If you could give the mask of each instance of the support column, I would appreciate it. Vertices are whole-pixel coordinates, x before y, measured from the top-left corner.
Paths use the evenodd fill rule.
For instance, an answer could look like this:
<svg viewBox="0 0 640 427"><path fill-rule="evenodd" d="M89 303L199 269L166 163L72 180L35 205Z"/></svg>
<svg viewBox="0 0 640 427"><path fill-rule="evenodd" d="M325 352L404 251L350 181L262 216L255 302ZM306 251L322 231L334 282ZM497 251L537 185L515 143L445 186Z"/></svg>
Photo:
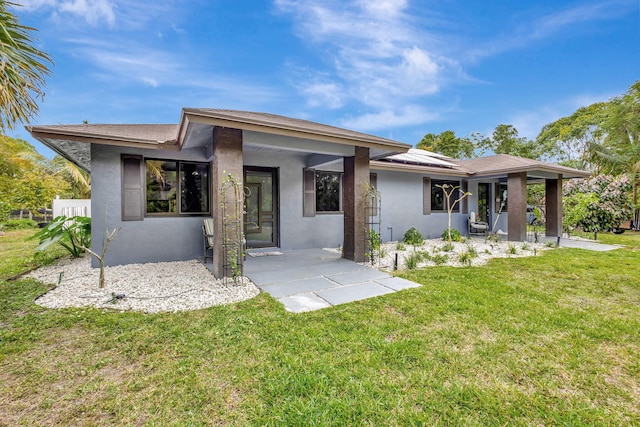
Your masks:
<svg viewBox="0 0 640 427"><path fill-rule="evenodd" d="M558 175L558 179L549 179L545 180L545 206L546 228L546 236L556 237L558 236L562 236L562 175Z"/></svg>
<svg viewBox="0 0 640 427"><path fill-rule="evenodd" d="M508 174L507 188L508 212L508 241L524 241L526 238L526 216L527 194L527 178L526 171L522 173L514 173Z"/></svg>
<svg viewBox="0 0 640 427"><path fill-rule="evenodd" d="M240 197L243 197L242 185L243 177L243 156L242 147L243 143L242 130L228 128L214 127L213 134L212 188L212 208L214 223L213 273L216 278L230 276L232 272L225 271L224 266L223 226L222 197L221 190L225 179L230 173L240 184ZM225 201L227 207L232 206L238 200L231 200L228 196ZM228 218L227 223L235 219L242 227L242 212L239 218ZM235 210L227 209L226 215L233 215ZM240 248L242 247L242 242L235 242ZM235 236L235 233L228 233Z"/></svg>
<svg viewBox="0 0 640 427"><path fill-rule="evenodd" d="M369 148L355 147L355 157L344 157L343 194L344 230L343 253L343 257L358 262L365 262L365 243L368 232L365 226L365 205L364 200L366 192L365 184L369 182Z"/></svg>

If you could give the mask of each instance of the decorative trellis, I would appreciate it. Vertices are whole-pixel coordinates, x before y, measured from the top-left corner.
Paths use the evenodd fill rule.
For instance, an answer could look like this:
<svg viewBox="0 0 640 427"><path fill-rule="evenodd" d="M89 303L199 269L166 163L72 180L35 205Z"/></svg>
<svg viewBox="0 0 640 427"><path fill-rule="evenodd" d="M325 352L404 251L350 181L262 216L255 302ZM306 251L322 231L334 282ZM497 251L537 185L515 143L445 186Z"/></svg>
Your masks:
<svg viewBox="0 0 640 427"><path fill-rule="evenodd" d="M369 258L369 261L373 264L380 261L381 241L381 194L377 189L369 184L365 184L364 210L365 218L365 240L364 244L365 250L365 256Z"/></svg>
<svg viewBox="0 0 640 427"><path fill-rule="evenodd" d="M244 193L240 181L233 174L228 174L224 179L220 188L222 217L223 261L223 277L232 277L235 282L243 273L244 247L243 219L244 201Z"/></svg>

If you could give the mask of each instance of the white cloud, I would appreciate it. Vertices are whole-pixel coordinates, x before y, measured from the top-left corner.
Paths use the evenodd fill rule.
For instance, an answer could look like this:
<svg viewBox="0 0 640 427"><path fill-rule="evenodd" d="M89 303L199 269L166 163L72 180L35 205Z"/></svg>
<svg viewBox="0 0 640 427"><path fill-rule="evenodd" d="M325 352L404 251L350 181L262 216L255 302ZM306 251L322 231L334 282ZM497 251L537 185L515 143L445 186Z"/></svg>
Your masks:
<svg viewBox="0 0 640 427"><path fill-rule="evenodd" d="M82 17L91 25L96 25L103 21L107 23L110 26L114 26L116 20L113 6L109 0L72 0L70 1L64 1L59 4L59 11L68 13Z"/></svg>
<svg viewBox="0 0 640 427"><path fill-rule="evenodd" d="M360 129L371 129L425 123L424 111L417 112L414 107L405 107L423 97L438 92L448 80L463 76L456 61L443 55L433 43L434 37L423 29L417 27L408 9L408 0L382 0L378 1L360 0L349 1L305 0L274 0L278 10L293 17L299 37L321 47L325 53L326 69L320 70L295 85L311 106L324 106L335 109L353 103L364 105L366 109L373 112L347 122ZM318 100L319 93L326 94L325 99Z"/></svg>
<svg viewBox="0 0 640 427"><path fill-rule="evenodd" d="M437 113L419 105L409 105L404 107L395 109L387 109L361 115L357 117L349 118L342 121L342 126L363 131L377 131L391 129L397 127L428 123L436 120L440 117Z"/></svg>
<svg viewBox="0 0 640 427"><path fill-rule="evenodd" d="M59 17L67 14L82 18L88 23L94 26L104 23L110 26L115 26L116 18L114 4L108 0L21 0L19 3L29 12L51 9L54 17Z"/></svg>

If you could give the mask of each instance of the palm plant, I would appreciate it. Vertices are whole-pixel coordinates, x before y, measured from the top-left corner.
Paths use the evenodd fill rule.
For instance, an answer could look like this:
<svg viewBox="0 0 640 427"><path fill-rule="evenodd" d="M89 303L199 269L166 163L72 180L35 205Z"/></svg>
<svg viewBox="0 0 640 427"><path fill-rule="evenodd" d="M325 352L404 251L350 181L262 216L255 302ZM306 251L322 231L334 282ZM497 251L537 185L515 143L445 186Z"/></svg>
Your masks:
<svg viewBox="0 0 640 427"><path fill-rule="evenodd" d="M12 129L17 122L28 122L39 110L35 99L44 97L45 76L51 74L48 66L53 63L51 57L33 46L34 39L31 34L36 30L20 24L16 16L8 10L8 6L20 6L15 3L0 1L0 130Z"/></svg>

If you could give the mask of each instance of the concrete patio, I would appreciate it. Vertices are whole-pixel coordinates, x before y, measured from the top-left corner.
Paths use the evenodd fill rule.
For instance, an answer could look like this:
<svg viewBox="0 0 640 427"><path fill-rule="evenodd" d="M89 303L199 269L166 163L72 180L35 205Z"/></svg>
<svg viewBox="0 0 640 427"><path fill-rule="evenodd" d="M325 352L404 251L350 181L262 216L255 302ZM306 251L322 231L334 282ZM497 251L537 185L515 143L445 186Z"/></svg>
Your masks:
<svg viewBox="0 0 640 427"><path fill-rule="evenodd" d="M276 248L249 250L244 266L244 274L252 280L262 291L267 292L283 304L288 311L297 313L311 311L346 303L383 295L404 289L416 287L420 285L356 263L342 258L339 253L321 249L312 249L289 251L282 251Z"/></svg>

